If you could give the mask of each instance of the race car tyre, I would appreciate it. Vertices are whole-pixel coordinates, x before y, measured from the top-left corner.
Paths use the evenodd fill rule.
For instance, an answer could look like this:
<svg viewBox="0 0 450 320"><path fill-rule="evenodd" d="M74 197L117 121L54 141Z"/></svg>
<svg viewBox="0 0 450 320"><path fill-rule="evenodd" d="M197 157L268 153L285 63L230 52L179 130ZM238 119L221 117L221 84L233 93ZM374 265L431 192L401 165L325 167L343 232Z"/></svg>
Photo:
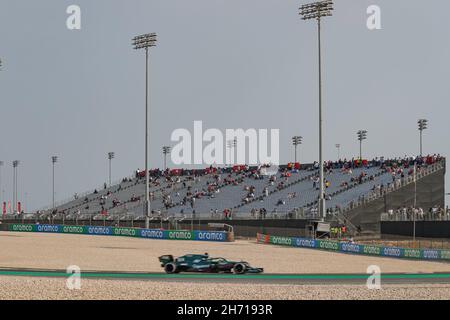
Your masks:
<svg viewBox="0 0 450 320"><path fill-rule="evenodd" d="M246 269L245 265L241 263L236 263L238 264L235 264L233 268L233 272L236 274L241 274L245 273Z"/></svg>
<svg viewBox="0 0 450 320"><path fill-rule="evenodd" d="M164 269L167 274L178 273L177 268L177 266L173 263L167 263L164 267Z"/></svg>

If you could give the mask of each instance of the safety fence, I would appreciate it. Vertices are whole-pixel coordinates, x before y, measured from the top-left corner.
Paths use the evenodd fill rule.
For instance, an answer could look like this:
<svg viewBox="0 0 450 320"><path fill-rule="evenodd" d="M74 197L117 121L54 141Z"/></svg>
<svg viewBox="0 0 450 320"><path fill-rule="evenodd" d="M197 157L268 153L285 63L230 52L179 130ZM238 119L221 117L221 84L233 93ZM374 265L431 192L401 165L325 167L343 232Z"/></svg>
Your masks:
<svg viewBox="0 0 450 320"><path fill-rule="evenodd" d="M55 233L70 234L100 235L133 237L153 239L180 240L208 241L223 242L227 242L234 241L234 237L232 232L220 231L200 231L196 230L192 231L182 230L172 230L150 229L100 226L71 226L40 224L10 224L7 228L8 231L19 232Z"/></svg>
<svg viewBox="0 0 450 320"><path fill-rule="evenodd" d="M390 257L411 259L428 260L445 260L450 261L450 250L428 249L414 249L394 247L390 247L371 245L366 245L348 242L343 242L305 238L289 237L282 237L257 233L257 242L266 244L281 245L296 247L333 251L338 252L364 255Z"/></svg>

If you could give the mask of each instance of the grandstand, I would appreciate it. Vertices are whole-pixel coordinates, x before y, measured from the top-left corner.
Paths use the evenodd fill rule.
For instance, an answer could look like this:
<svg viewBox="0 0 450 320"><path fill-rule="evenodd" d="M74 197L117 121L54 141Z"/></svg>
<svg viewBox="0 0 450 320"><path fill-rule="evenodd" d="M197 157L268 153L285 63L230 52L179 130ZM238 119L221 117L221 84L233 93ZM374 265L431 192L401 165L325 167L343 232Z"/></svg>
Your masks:
<svg viewBox="0 0 450 320"><path fill-rule="evenodd" d="M189 170L177 169L163 171L154 169L150 173L150 189L151 207L153 219L165 220L172 219L179 220L195 218L212 220L217 219L317 219L317 203L319 192L318 163L308 164L289 163L272 172L266 166L254 167L236 165L232 167ZM327 215L326 219L335 223L347 225L351 230L378 232L381 213L402 205L412 205L410 191L400 196L414 181L414 163L418 164L416 173L418 190L422 196L417 199L420 206L443 206L444 188L445 159L435 155L422 158L357 160L330 162L325 163L325 175ZM31 219L46 221L61 220L90 220L118 221L125 220L140 221L144 220L145 182L145 171L136 171L133 175L110 187L99 189L81 196L76 196L71 200L57 206L55 210L48 209L26 216ZM439 177L432 192L433 196L424 195L428 190L419 183L437 172ZM384 206L376 205L381 200ZM386 199L394 199L387 204Z"/></svg>

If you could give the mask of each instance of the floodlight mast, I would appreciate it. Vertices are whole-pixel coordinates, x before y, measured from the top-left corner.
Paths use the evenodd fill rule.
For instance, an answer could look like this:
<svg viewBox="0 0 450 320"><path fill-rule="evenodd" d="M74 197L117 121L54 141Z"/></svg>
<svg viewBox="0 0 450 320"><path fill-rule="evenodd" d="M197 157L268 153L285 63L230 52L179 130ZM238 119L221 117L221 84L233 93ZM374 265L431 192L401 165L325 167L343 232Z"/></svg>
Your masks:
<svg viewBox="0 0 450 320"><path fill-rule="evenodd" d="M13 211L14 215L17 211L18 194L18 185L17 187L18 181L18 166L20 163L20 161L19 160L15 160L12 162L13 166Z"/></svg>
<svg viewBox="0 0 450 320"><path fill-rule="evenodd" d="M303 137L301 136L295 136L293 137L292 138L292 142L294 146L295 158L294 156L295 162L296 164L297 162L297 146L303 143L302 142Z"/></svg>
<svg viewBox="0 0 450 320"><path fill-rule="evenodd" d="M228 140L227 143L228 152L229 156L229 166L231 167L232 160L231 159L231 152L232 144L232 140Z"/></svg>
<svg viewBox="0 0 450 320"><path fill-rule="evenodd" d="M57 162L58 158L57 156L53 156L51 157L52 165L52 209L55 210L55 163Z"/></svg>
<svg viewBox="0 0 450 320"><path fill-rule="evenodd" d="M112 176L111 172L112 158L113 160L115 156L115 152L108 152L109 168L109 187L111 187L112 183Z"/></svg>
<svg viewBox="0 0 450 320"><path fill-rule="evenodd" d="M148 150L149 149L148 128L149 121L148 116L148 70L149 48L156 46L156 33L149 33L134 37L132 44L135 50L141 49L145 49L145 53L146 65L145 63L146 70L145 74L146 78L145 83L145 174L146 184L145 207L145 227L149 228L150 215L151 211L151 206L149 194L150 193L149 180Z"/></svg>
<svg viewBox="0 0 450 320"><path fill-rule="evenodd" d="M362 141L367 139L367 131L365 130L359 130L357 133L358 140L360 144L360 155L359 157L362 162Z"/></svg>
<svg viewBox="0 0 450 320"><path fill-rule="evenodd" d="M322 121L323 123L322 110L322 77L321 54L321 18L332 16L333 6L333 0L326 0L311 3L301 6L299 14L301 15L303 20L307 20L316 19L318 26L318 54L319 76L319 180L320 178L319 186L320 190L319 195L318 213L324 218L326 217L324 190L324 175L323 152Z"/></svg>
<svg viewBox="0 0 450 320"><path fill-rule="evenodd" d="M169 154L171 150L171 147L169 146L164 146L163 145L162 150L164 157L164 172L167 168L167 154Z"/></svg>
<svg viewBox="0 0 450 320"><path fill-rule="evenodd" d="M339 144L335 144L336 149L337 147L338 157L338 162L340 159L340 149L341 145Z"/></svg>
<svg viewBox="0 0 450 320"><path fill-rule="evenodd" d="M234 157L236 153L237 155L237 139L236 137L232 140L228 140L227 142L227 146L229 150L230 161L229 166L230 164L230 168L233 163L234 165ZM231 149L235 148L234 153L232 158L232 156Z"/></svg>
<svg viewBox="0 0 450 320"><path fill-rule="evenodd" d="M429 120L423 119L419 119L418 122L418 127L420 134L420 155L422 158L423 154L423 144L422 142L423 130L427 129L428 121Z"/></svg>
<svg viewBox="0 0 450 320"><path fill-rule="evenodd" d="M235 154L233 158L236 157L236 159L238 158L237 155L237 137L235 137L232 142L232 146L234 150L234 154Z"/></svg>

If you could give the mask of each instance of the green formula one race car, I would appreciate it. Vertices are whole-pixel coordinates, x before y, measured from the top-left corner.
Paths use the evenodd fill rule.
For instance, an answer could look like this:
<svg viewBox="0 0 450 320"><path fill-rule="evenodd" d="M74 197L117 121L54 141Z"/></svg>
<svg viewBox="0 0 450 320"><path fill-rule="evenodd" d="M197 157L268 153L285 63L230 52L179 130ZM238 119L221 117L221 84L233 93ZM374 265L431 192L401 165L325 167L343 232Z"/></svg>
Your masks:
<svg viewBox="0 0 450 320"><path fill-rule="evenodd" d="M166 273L170 274L182 272L192 272L215 273L233 273L237 274L254 273L259 273L263 272L263 268L251 267L247 261L230 261L220 257L212 258L206 253L204 254L189 254L176 258L171 255L164 255L159 257L159 260Z"/></svg>

